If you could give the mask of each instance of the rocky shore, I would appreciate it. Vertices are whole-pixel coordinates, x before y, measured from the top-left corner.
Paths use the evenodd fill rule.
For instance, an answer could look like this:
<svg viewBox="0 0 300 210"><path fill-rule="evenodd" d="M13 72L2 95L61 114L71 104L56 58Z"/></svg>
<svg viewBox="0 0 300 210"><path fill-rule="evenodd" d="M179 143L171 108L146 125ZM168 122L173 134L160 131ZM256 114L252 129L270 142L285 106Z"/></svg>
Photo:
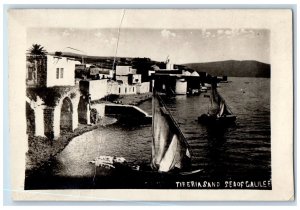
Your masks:
<svg viewBox="0 0 300 210"><path fill-rule="evenodd" d="M56 139L52 140L45 137L41 137L29 135L28 138L28 151L26 154L26 171L32 171L37 170L43 166L50 163L51 159L52 159L65 148L68 144L73 138L91 130L110 125L115 123L117 119L105 117L97 124L93 125L81 125L72 132L66 132L62 133L60 137Z"/></svg>

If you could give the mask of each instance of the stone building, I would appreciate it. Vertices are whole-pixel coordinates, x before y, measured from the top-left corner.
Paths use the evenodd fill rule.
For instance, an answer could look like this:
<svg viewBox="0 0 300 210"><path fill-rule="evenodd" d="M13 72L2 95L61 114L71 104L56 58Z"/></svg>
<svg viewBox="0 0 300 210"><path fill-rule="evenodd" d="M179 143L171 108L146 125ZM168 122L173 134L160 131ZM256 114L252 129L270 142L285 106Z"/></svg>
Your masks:
<svg viewBox="0 0 300 210"><path fill-rule="evenodd" d="M43 87L66 86L75 86L75 65L81 63L73 58L56 55L55 53L52 54L50 53L43 56L39 55L32 55L28 54L26 58L27 58L27 73L26 82L27 86Z"/></svg>
<svg viewBox="0 0 300 210"><path fill-rule="evenodd" d="M26 92L26 108L27 132L29 135L40 136L45 136L52 139L59 137L61 133L73 131L78 127L78 121L81 117L87 119L86 123L89 123L89 98L81 94L78 87L75 84L75 65L80 63L72 58L64 56L60 53L49 54L43 55L32 55L28 54L26 58L27 59L26 66L27 72L26 83L27 87ZM79 104L85 104L85 107L79 106Z"/></svg>

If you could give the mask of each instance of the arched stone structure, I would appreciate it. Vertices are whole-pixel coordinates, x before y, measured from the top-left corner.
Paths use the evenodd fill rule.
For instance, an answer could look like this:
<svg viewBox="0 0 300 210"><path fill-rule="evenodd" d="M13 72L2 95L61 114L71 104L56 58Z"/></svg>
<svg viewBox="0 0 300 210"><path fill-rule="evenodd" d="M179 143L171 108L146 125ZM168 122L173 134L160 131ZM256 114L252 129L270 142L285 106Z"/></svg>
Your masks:
<svg viewBox="0 0 300 210"><path fill-rule="evenodd" d="M88 96L84 95L81 95L80 98L78 105L77 112L78 110L78 122L81 124L90 124L90 105Z"/></svg>
<svg viewBox="0 0 300 210"><path fill-rule="evenodd" d="M67 97L63 99L61 107L60 120L60 132L65 131L67 131L68 132L73 130L72 120L73 108L71 100Z"/></svg>
<svg viewBox="0 0 300 210"><path fill-rule="evenodd" d="M30 125L34 125L34 136L47 136L48 138L55 139L59 137L62 129L66 126L66 131L74 131L78 126L78 108L80 97L80 91L75 88L68 91L67 91L58 98L54 104L48 100L43 101L37 94L36 97L26 97L27 107L29 112L27 118L29 124L30 120ZM86 115L88 120L87 123L91 122L90 121L90 116L89 103L87 107L86 113L81 113ZM31 122L34 118L34 123Z"/></svg>
<svg viewBox="0 0 300 210"><path fill-rule="evenodd" d="M77 91L72 91L62 96L54 108L53 115L53 132L54 138L58 138L60 136L61 130L65 127L67 131L74 131L78 126L78 110L77 112L80 95L81 94ZM68 120L72 122L67 122Z"/></svg>

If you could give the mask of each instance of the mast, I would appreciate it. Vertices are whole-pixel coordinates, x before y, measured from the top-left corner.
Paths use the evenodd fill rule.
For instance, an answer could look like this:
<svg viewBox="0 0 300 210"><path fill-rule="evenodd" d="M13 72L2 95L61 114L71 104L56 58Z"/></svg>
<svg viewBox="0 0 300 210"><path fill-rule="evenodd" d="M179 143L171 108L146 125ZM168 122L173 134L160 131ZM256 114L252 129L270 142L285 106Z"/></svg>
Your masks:
<svg viewBox="0 0 300 210"><path fill-rule="evenodd" d="M211 85L210 103L210 107L208 113L211 116L215 116L217 117L219 115L220 111L220 98L216 88L216 83L212 82Z"/></svg>

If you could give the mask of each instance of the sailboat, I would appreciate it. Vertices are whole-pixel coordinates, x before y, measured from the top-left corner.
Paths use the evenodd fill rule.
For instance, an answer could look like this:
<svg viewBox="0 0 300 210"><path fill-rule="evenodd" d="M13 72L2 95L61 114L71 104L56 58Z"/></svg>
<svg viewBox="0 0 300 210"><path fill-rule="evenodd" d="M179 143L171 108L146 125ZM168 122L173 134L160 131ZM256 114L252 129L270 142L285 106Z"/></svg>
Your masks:
<svg viewBox="0 0 300 210"><path fill-rule="evenodd" d="M152 147L152 154L151 167L154 171L163 172L182 171L189 168L191 160L191 155L190 151L189 146L177 123L172 116L168 110L162 99L160 94L153 92L152 107L153 112L152 129L153 134Z"/></svg>
<svg viewBox="0 0 300 210"><path fill-rule="evenodd" d="M102 171L107 169L108 167L110 172L105 172L109 175L111 171L119 170L117 171L129 171L137 173L147 177L149 175L154 176L160 174L181 175L183 176L196 174L202 171L201 169L191 170L191 152L187 141L180 129L179 126L167 108L161 96L161 93L155 93L154 91L152 101L152 111L153 115L152 126L152 131L153 135L152 140L152 147L151 145L152 152L150 164L150 167L141 166L129 163L124 158L120 157L101 156L90 162L94 164L98 167L102 167Z"/></svg>
<svg viewBox="0 0 300 210"><path fill-rule="evenodd" d="M122 170L126 170L150 173L171 173L175 172L175 174L188 175L199 173L201 169L190 171L184 171L190 169L191 163L191 155L188 144L178 125L168 110L159 93L157 93L154 85L152 103L152 114L153 112L152 125L153 137L152 144L151 171L142 171L140 166L128 163L123 157L107 156L100 156L89 162L98 167L106 167L110 170L117 170L119 167ZM113 70L114 70L120 34L120 28L126 11L124 10L120 25L118 32L118 37L116 51L113 63ZM174 91L170 88L167 89L174 95ZM169 57L168 55L166 63L168 66L169 62Z"/></svg>
<svg viewBox="0 0 300 210"><path fill-rule="evenodd" d="M207 114L204 114L199 117L198 118L198 122L206 124L229 125L235 123L236 119L236 117L231 110L224 99L219 93L217 90L217 86L215 82L212 82L211 88L210 101L210 106Z"/></svg>

